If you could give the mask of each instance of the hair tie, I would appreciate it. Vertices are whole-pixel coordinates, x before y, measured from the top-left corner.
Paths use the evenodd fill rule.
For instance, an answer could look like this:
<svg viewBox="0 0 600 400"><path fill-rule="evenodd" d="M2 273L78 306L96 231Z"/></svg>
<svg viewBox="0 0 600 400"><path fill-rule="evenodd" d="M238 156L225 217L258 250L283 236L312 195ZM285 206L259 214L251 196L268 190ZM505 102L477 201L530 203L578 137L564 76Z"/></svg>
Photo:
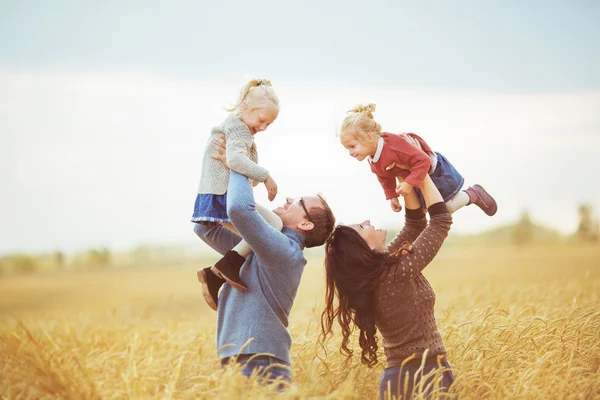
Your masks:
<svg viewBox="0 0 600 400"><path fill-rule="evenodd" d="M406 241L401 244L400 248L390 254L393 256L400 256L406 253L413 253L414 251L413 245L410 242Z"/></svg>

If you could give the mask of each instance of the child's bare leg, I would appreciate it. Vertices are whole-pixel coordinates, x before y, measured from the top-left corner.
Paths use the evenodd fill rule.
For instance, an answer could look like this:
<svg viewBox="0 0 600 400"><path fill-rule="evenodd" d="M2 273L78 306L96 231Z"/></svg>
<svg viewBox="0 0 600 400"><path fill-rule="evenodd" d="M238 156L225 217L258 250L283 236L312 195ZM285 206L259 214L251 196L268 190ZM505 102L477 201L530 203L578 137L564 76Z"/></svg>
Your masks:
<svg viewBox="0 0 600 400"><path fill-rule="evenodd" d="M264 218L267 223L279 231L283 228L283 224L281 218L276 214L272 211L263 206L256 204L256 208L260 215Z"/></svg>
<svg viewBox="0 0 600 400"><path fill-rule="evenodd" d="M469 196L466 192L461 190L453 198L446 202L447 207L449 212L452 213L469 204L469 200L470 200Z"/></svg>

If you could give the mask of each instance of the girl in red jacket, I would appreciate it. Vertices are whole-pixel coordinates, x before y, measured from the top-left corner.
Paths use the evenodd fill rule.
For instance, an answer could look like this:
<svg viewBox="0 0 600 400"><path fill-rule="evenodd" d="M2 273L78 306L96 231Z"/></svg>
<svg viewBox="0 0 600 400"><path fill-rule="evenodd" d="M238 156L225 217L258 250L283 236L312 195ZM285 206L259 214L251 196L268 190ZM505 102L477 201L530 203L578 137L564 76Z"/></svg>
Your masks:
<svg viewBox="0 0 600 400"><path fill-rule="evenodd" d="M418 135L410 133L400 135L382 132L381 127L373 118L376 104L360 105L349 111L341 126L340 140L351 156L360 161L368 158L371 170L376 175L393 210L398 213L402 208L399 201L399 195L406 196L413 187L420 188L424 179L428 174L440 192L448 209L452 213L466 205L475 204L491 217L497 212L497 205L494 199L482 186L477 184L463 191L464 178L443 155L435 151ZM397 177L402 177L404 181L397 186L396 181Z"/></svg>

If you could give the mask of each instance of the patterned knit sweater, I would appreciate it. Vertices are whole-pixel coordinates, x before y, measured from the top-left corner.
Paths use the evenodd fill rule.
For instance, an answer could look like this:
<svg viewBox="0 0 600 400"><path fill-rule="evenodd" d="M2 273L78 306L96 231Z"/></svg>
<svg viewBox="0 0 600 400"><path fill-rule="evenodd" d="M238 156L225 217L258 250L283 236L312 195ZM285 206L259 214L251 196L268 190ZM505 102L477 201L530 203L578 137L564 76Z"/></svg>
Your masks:
<svg viewBox="0 0 600 400"><path fill-rule="evenodd" d="M209 194L222 195L227 192L229 181L230 171L221 161L212 159L211 155L216 155L217 151L212 147L212 143L223 134L227 141L226 151L227 163L231 169L249 178L252 186L256 186L259 182L264 182L270 174L266 169L258 165L258 155L253 136L246 124L231 113L224 122L213 128L207 142L204 153L201 177L198 189L198 194Z"/></svg>
<svg viewBox="0 0 600 400"><path fill-rule="evenodd" d="M435 257L448 233L452 222L452 218L443 202L429 207L430 222L428 226L424 210L406 210L406 223L403 229L388 246L388 251L392 252L400 248L401 244L406 241L413 243L413 253L405 253L393 264L388 266L382 276L382 281L375 292L376 310L376 324L382 336L384 350L387 360L386 368L400 366L403 360L413 355L420 361L426 349L429 349L427 357L445 356L446 350L440 331L438 330L434 314L435 294L432 288L421 272Z"/></svg>

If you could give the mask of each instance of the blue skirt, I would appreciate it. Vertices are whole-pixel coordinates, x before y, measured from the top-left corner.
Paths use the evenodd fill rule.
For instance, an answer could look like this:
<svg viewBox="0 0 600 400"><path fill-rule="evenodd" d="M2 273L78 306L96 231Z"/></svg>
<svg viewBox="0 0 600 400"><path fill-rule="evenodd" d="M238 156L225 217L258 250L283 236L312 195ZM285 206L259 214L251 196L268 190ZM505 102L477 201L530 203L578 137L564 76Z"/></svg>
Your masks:
<svg viewBox="0 0 600 400"><path fill-rule="evenodd" d="M437 165L434 171L430 175L431 178L435 185L438 189L443 198L445 203L455 197L464 185L464 179L460 173L455 168L441 153L436 152L437 158Z"/></svg>
<svg viewBox="0 0 600 400"><path fill-rule="evenodd" d="M198 223L210 223L231 222L227 215L226 209L227 207L227 194L222 195L206 194L198 194L195 201L194 210L191 221Z"/></svg>
<svg viewBox="0 0 600 400"><path fill-rule="evenodd" d="M456 196L463 186L464 184L464 179L460 173L455 168L441 153L435 152L437 156L437 164L435 169L430 175L433 182L439 191L444 201L447 202ZM415 188L422 205L425 206L425 202L420 189Z"/></svg>

